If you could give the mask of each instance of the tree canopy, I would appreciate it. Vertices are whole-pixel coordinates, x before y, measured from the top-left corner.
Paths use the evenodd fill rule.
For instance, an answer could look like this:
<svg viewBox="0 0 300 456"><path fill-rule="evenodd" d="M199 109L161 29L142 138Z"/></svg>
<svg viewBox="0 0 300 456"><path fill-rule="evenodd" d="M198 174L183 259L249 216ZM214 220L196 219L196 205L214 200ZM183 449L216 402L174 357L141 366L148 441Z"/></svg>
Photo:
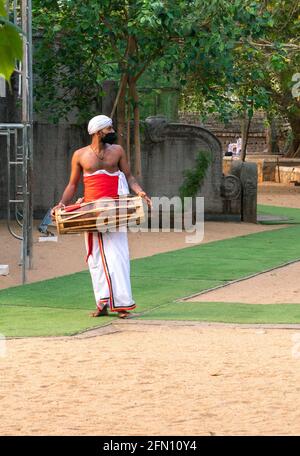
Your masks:
<svg viewBox="0 0 300 456"><path fill-rule="evenodd" d="M287 117L293 130L294 139L291 153L296 154L298 149L297 128L299 124L299 99L292 94L293 76L299 69L299 26L300 8L298 0L151 0L88 0L81 2L74 0L33 0L33 10L35 42L35 86L36 108L47 111L54 121L76 109L79 122L86 122L91 115L97 112L102 94L102 83L106 78L118 81L118 91L114 111L117 106L119 140L123 145L128 117L134 119L135 166L137 175L141 173L139 145L139 96L137 84L146 70L158 75L172 76L182 88L186 107L197 104L202 110L216 111L229 120L233 112L239 112L251 118L254 109L264 108L270 118L279 112Z"/></svg>
<svg viewBox="0 0 300 456"><path fill-rule="evenodd" d="M228 120L234 112L241 115L246 112L251 118L255 109L264 109L270 122L277 114L289 121L293 134L293 138L288 151L289 155L300 156L300 104L299 93L296 88L300 66L300 1L272 0L273 1L256 2L259 7L259 13L255 21L255 26L259 32L256 36L250 33L235 42L232 51L231 71L222 71L218 80L198 62L197 67L188 74L188 89L192 96L186 99L185 107L189 110L189 104L200 107L203 112L219 112L224 120ZM203 77L209 79L209 84L203 84Z"/></svg>

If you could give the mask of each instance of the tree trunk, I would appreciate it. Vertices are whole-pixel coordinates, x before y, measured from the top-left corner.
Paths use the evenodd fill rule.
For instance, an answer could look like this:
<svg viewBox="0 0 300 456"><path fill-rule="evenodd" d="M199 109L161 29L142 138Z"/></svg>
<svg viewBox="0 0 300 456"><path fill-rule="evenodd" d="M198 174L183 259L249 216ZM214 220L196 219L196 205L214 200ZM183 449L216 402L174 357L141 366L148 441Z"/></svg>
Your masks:
<svg viewBox="0 0 300 456"><path fill-rule="evenodd" d="M128 97L127 104L127 144L127 151L126 149L127 154L127 158L129 165L131 162L131 136L130 125L131 121L130 102L130 97Z"/></svg>
<svg viewBox="0 0 300 456"><path fill-rule="evenodd" d="M126 138L125 134L126 130L126 88L128 79L128 75L124 74L122 77L117 97L115 101L115 106L117 106L117 124L118 140L118 144L122 146L125 150L126 146Z"/></svg>
<svg viewBox="0 0 300 456"><path fill-rule="evenodd" d="M270 119L272 120L269 120L269 126L268 126L266 134L267 138L267 144L268 154L279 154L278 137L277 132L277 128L276 123L274 119Z"/></svg>
<svg viewBox="0 0 300 456"><path fill-rule="evenodd" d="M252 117L247 114L249 113L245 112L245 116L243 121L242 132L242 141L241 160L244 161L245 161L246 157L247 146L248 144L249 134Z"/></svg>
<svg viewBox="0 0 300 456"><path fill-rule="evenodd" d="M140 133L140 123L139 104L139 100L138 93L136 85L136 80L133 78L129 78L129 89L133 102L134 126L134 174L141 182L142 180L141 154Z"/></svg>

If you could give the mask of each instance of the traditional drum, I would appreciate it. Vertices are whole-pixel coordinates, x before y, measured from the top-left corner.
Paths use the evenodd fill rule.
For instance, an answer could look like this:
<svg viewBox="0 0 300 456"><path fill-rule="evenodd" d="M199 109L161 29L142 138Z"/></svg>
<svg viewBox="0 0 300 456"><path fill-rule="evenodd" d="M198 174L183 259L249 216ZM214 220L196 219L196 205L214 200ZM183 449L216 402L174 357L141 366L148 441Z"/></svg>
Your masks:
<svg viewBox="0 0 300 456"><path fill-rule="evenodd" d="M76 204L67 206L63 209L59 209L55 212L55 216L58 234L70 234L79 233L87 231L104 231L115 230L119 227L124 226L134 226L138 225L144 221L144 211L141 197L127 195L121 196L115 199L111 198L102 198L93 202Z"/></svg>

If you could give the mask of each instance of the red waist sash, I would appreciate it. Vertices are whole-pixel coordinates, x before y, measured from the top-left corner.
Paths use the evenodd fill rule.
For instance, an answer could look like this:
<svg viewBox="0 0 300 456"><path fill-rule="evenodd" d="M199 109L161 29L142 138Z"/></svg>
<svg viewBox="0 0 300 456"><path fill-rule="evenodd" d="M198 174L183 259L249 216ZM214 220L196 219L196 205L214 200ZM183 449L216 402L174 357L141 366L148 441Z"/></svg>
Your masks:
<svg viewBox="0 0 300 456"><path fill-rule="evenodd" d="M84 202L89 202L105 197L115 198L118 197L118 181L119 175L113 176L108 175L103 173L100 174L96 174L89 176L84 176L83 180L84 182Z"/></svg>
<svg viewBox="0 0 300 456"><path fill-rule="evenodd" d="M104 197L117 198L118 196L118 183L119 175L111 176L104 173L100 173L89 176L84 176L83 180L84 182L84 202L90 202ZM88 251L86 261L88 261L89 256L92 255L93 247L93 233L89 231L88 236Z"/></svg>

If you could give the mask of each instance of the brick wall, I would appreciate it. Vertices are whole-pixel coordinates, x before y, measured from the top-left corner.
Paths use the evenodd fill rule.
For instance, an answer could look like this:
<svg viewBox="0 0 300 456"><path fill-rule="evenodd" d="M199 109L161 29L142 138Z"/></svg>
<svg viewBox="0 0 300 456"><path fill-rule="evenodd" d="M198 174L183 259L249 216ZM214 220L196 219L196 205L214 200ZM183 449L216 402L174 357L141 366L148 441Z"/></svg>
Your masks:
<svg viewBox="0 0 300 456"><path fill-rule="evenodd" d="M210 116L205 121L201 121L200 113L196 112L179 112L179 122L198 125L206 128L216 135L222 145L223 153L227 150L228 144L236 142L237 138L241 136L241 119L238 118L234 119L227 124L221 123L216 116ZM247 151L248 154L260 154L267 153L267 132L265 124L265 117L263 113L259 112L255 113L251 123Z"/></svg>

